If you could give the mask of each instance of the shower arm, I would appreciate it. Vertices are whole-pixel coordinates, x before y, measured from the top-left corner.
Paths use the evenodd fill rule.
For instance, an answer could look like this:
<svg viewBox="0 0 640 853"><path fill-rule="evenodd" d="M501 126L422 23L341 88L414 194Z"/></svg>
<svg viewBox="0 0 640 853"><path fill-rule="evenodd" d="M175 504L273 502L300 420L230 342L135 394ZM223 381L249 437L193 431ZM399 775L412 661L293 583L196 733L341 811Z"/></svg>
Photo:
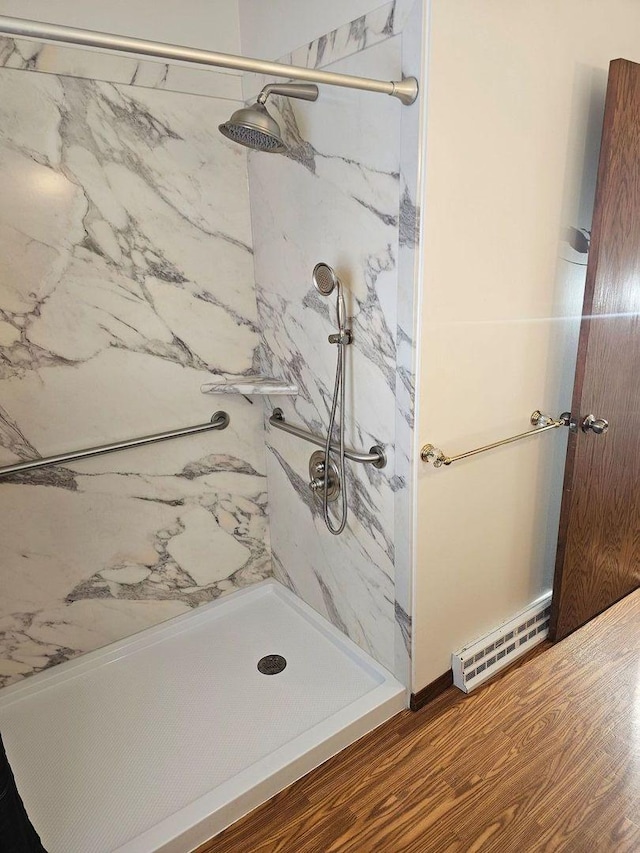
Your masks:
<svg viewBox="0 0 640 853"><path fill-rule="evenodd" d="M396 97L405 105L410 105L416 100L418 92L418 80L414 77L408 77L398 81L387 81L323 71L234 55L175 45L12 17L0 15L0 36L7 36L48 41L136 54L166 60L179 61L261 74L375 92Z"/></svg>
<svg viewBox="0 0 640 853"><path fill-rule="evenodd" d="M278 95L290 98L304 99L310 101L316 101L318 97L318 88L316 84L293 83L285 83L281 84L269 84L264 86L257 98L257 102L264 105L270 95Z"/></svg>

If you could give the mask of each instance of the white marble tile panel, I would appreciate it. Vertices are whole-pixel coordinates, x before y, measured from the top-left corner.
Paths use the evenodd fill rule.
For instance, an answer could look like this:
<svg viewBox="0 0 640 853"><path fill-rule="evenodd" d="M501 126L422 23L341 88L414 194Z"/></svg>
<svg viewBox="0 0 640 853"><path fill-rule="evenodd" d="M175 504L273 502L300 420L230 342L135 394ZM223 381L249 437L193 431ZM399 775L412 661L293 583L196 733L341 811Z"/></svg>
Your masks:
<svg viewBox="0 0 640 853"><path fill-rule="evenodd" d="M256 375L237 376L229 375L218 376L201 386L201 392L205 394L240 394L245 396L284 395L297 395L298 391L297 386L271 377Z"/></svg>
<svg viewBox="0 0 640 853"><path fill-rule="evenodd" d="M181 63L169 63L126 55L5 37L0 37L0 67L114 83L234 100L242 100L242 79L240 74L232 71Z"/></svg>
<svg viewBox="0 0 640 853"><path fill-rule="evenodd" d="M422 35L423 15L425 11L425 4L420 0L395 0L394 19L394 31L403 33L403 36L412 35L417 36L416 42L420 45ZM413 45L408 45L406 50L403 50L403 60L406 58L406 65L403 61L403 72L405 76L419 76L419 69L421 54L421 49L417 53L412 50Z"/></svg>
<svg viewBox="0 0 640 853"><path fill-rule="evenodd" d="M3 484L0 490L0 505L12 533L5 537L0 583L5 591L0 631L2 637L0 670L27 654L34 640L41 644L37 655L46 659L35 670L93 648L82 629L73 636L74 616L68 606L96 600L111 604L107 609L97 609L92 632L108 641L120 636L123 623L135 630L153 623L154 604L158 604L155 622L269 576L271 570L268 546L265 478L244 461L231 454L203 452L204 435L181 440L183 448L191 444L188 463L175 475L88 472L99 460L77 463L84 473L51 469L38 479L35 471L27 485ZM138 458L128 467L144 469L143 461L153 462L153 448L140 448L121 455ZM138 626L132 619L136 604L145 603L145 624ZM46 640L33 628L43 624L43 613L48 613Z"/></svg>
<svg viewBox="0 0 640 853"><path fill-rule="evenodd" d="M374 509L369 520L352 509L361 503L368 507L369 497L361 479L354 473L356 466L350 467L351 508L352 512L349 528L340 538L331 536L325 527L320 506L311 495L308 485L307 467L312 446L272 429L268 436L269 447L268 470L275 576L387 667L393 668L393 638L394 634L392 565L385 551L383 533L375 528L380 520ZM286 518L286 535L282 525Z"/></svg>
<svg viewBox="0 0 640 853"><path fill-rule="evenodd" d="M132 513L134 503L109 494L94 495L90 502L77 490L39 486L31 488L10 484L2 484L3 544L3 561L0 569L3 594L0 604L1 615L38 610L59 599L61 590L70 590L85 579L88 567L103 567L117 564L126 555L128 561L141 565L155 562L157 555L146 529L164 528L175 512L161 503L145 502Z"/></svg>
<svg viewBox="0 0 640 853"><path fill-rule="evenodd" d="M388 452L389 462L384 470L348 462L349 525L341 537L332 537L308 488L308 460L313 448L300 440L272 429L268 430L271 537L277 576L385 665L395 667L395 635L394 550L396 329L397 269L399 209L399 106L391 100L348 91L326 90L315 104L284 103L278 115L291 151L284 158L250 153L249 166L258 301L264 342L264 371L285 376L299 386L299 397L281 402L287 420L318 434L326 433L335 373L336 351L326 340L335 329L335 299L322 297L312 288L311 271L319 260L333 265L343 281L354 341L347 351L347 408L345 422L347 443L362 450L380 442ZM335 66L336 70L366 74L375 66L392 76L400 70L400 39L389 39Z"/></svg>
<svg viewBox="0 0 640 853"><path fill-rule="evenodd" d="M168 553L192 578L195 586L205 586L225 579L244 565L250 556L248 549L242 545L231 535L223 530L211 513L201 507L196 507L182 516L183 531L171 539L167 548Z"/></svg>
<svg viewBox="0 0 640 853"><path fill-rule="evenodd" d="M12 680L264 577L271 571L264 473L268 464L272 536L278 577L407 682L409 639L410 547L398 539L410 523L411 443L413 439L413 287L417 122L395 99L323 86L317 104L272 99L291 150L289 157L250 154L253 238L248 215L246 151L219 136L216 128L234 106L222 100L240 81L223 74L77 51L1 41L0 65L47 70L49 76L0 68L0 175L21 173L33 196L14 217L0 203L0 251L7 255L0 290L0 346L4 350L0 436L6 461L208 420L215 407L229 410L232 420L227 430L32 474L18 487L23 517L47 512L48 500L83 501L101 543L122 512L133 519L142 508L140 536L116 554L106 550L65 572L67 556L92 526L72 523L67 543L58 542L53 527L42 531L41 558L52 568L46 601L0 619L0 674ZM289 421L321 433L327 427L336 351L325 340L335 325L333 303L311 289L310 271L319 259L334 265L345 282L355 341L348 353L347 442L360 449L382 442L390 458L386 470L349 464L350 523L343 537L330 537L306 485L310 445L270 429L266 461L261 431L262 407L229 396L218 404L198 392L212 374L255 375L256 369L298 385L298 399L276 398ZM294 52L298 63L388 79L417 71L421 10L409 0L396 0ZM62 67L74 76L134 83L126 86L58 76ZM27 604L40 574L19 581ZM208 547L228 554L227 564L205 559ZM170 88L219 95L221 99L176 95ZM6 498L8 484L0 484L0 505ZM19 535L11 559L19 562ZM254 260L259 313L253 288Z"/></svg>
<svg viewBox="0 0 640 853"><path fill-rule="evenodd" d="M415 521L414 514L414 489L419 461L417 454L418 439L414 429L414 411L416 360L416 346L421 294L420 211L417 201L420 181L424 179L420 169L420 152L423 148L424 101L419 98L412 106L404 108L401 113L400 204L398 268L396 407L396 468L397 486L395 508L395 528L403 534L396 537L395 560L396 582L396 653L395 674L406 684L412 683L411 660L412 626L411 622L414 561L413 541ZM407 16L402 39L402 67L404 76L415 76L426 86L426 53L422 42L425 10L423 4L400 1Z"/></svg>
<svg viewBox="0 0 640 853"><path fill-rule="evenodd" d="M217 133L217 124L227 116L228 104L208 98L0 68L0 177L5 203L0 202L0 249L4 252L0 288L0 461L30 459L208 421L217 408L228 410L232 420L227 429L20 474L0 482L0 511L11 528L5 539L0 581L3 592L0 619L0 681L12 681L269 576L270 562L262 410L239 397L215 403L199 391L212 372L256 373L258 338L245 153Z"/></svg>
<svg viewBox="0 0 640 853"><path fill-rule="evenodd" d="M407 16L407 10L410 0L394 0L379 6L353 20L347 21L332 31L279 57L278 62L308 68L322 68L351 56L360 54L368 48L386 41L392 36L401 32ZM263 75L248 74L244 76L243 87L246 98L256 94L270 79ZM365 71L346 71L342 73L351 73L357 76L371 76L377 79L400 79L395 76L396 72L387 78L382 70L370 74Z"/></svg>

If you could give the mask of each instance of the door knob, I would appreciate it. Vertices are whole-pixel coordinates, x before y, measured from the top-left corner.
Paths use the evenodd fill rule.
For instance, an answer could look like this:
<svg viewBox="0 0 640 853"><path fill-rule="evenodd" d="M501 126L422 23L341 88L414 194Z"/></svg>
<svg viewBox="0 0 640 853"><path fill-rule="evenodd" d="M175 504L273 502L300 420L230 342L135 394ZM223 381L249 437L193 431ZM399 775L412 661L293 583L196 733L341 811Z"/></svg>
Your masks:
<svg viewBox="0 0 640 853"><path fill-rule="evenodd" d="M596 418L593 414L589 414L583 419L581 426L583 432L586 433L590 430L599 435L607 432L609 425L607 420L600 418Z"/></svg>

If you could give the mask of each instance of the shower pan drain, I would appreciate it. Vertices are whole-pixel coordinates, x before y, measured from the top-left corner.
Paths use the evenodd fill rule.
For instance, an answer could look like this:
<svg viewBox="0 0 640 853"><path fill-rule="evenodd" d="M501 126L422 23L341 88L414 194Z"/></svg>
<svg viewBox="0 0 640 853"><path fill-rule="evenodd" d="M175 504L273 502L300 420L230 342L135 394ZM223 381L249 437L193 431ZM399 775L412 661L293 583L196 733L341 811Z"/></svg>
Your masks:
<svg viewBox="0 0 640 853"><path fill-rule="evenodd" d="M287 662L283 656L276 654L271 654L260 659L257 665L259 672L266 675L272 675L280 673L285 669Z"/></svg>

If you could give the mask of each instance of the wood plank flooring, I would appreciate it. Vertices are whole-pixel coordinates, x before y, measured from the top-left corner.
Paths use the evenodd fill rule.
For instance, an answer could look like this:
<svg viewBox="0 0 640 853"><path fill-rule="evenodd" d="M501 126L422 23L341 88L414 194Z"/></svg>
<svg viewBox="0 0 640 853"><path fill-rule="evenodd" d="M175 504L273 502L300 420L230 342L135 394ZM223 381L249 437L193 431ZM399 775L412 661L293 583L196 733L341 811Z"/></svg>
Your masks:
<svg viewBox="0 0 640 853"><path fill-rule="evenodd" d="M467 697L453 687L420 712L403 712L288 788L200 848L197 853L449 853L557 851L572 853L639 853L640 849L640 595L637 591L557 645L545 644L521 663Z"/></svg>

